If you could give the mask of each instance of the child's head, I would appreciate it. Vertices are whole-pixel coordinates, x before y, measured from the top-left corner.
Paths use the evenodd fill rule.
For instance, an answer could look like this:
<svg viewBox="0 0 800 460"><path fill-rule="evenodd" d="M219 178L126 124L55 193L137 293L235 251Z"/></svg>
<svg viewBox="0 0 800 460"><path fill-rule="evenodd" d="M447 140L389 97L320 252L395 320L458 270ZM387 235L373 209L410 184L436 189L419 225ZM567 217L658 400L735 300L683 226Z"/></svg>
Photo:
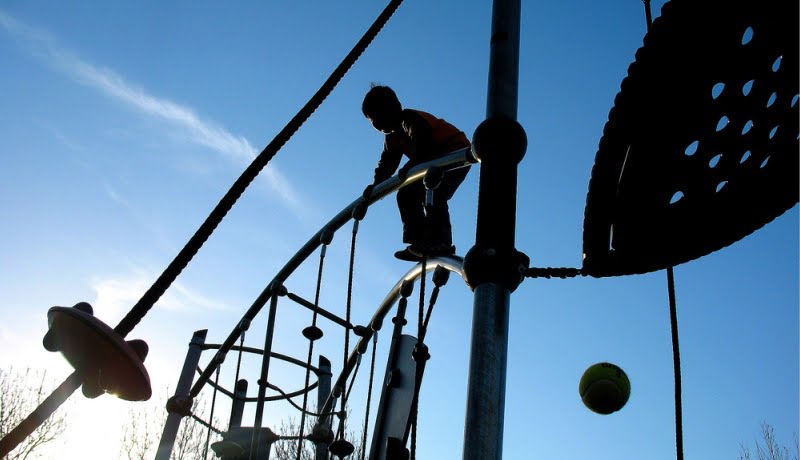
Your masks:
<svg viewBox="0 0 800 460"><path fill-rule="evenodd" d="M402 107L394 91L387 86L376 86L371 87L365 96L362 105L362 111L376 129L385 133L390 133L399 128L401 117Z"/></svg>

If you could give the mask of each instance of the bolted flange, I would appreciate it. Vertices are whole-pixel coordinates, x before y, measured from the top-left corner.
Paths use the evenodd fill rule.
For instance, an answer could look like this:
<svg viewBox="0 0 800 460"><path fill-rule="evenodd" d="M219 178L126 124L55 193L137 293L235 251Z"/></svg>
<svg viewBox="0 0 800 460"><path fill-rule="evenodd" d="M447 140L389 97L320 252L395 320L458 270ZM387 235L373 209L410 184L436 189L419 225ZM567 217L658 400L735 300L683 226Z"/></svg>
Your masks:
<svg viewBox="0 0 800 460"><path fill-rule="evenodd" d="M524 273L530 264L530 260L527 255L513 248L502 250L482 246L476 244L467 253L464 258L463 267L464 278L468 286L472 289L483 283L495 283L506 287L512 292L519 286L524 279Z"/></svg>

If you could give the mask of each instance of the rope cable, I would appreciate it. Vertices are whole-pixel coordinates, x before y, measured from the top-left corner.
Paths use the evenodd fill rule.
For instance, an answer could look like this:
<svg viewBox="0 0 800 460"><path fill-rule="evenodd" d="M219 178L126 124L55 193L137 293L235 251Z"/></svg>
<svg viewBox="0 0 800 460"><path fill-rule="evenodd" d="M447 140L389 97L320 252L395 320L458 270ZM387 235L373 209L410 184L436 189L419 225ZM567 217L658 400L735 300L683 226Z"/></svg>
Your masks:
<svg viewBox="0 0 800 460"><path fill-rule="evenodd" d="M361 355L358 355L348 388L342 390L341 401L342 401L341 410L335 414L339 416L339 424L337 427L337 439L344 439L345 421L347 417L345 402L348 399L360 367L361 361Z"/></svg>
<svg viewBox="0 0 800 460"><path fill-rule="evenodd" d="M238 384L239 379L242 356L244 348L244 343L246 331L243 330L240 337L240 343L237 358L237 363L236 370L235 374L234 387Z"/></svg>
<svg viewBox="0 0 800 460"><path fill-rule="evenodd" d="M670 316L671 332L673 355L673 362L675 389L675 412L676 446L676 454L678 460L683 460L682 410L680 357L677 316L676 298L675 293L673 267L667 267L667 277L669 296Z"/></svg>
<svg viewBox="0 0 800 460"><path fill-rule="evenodd" d="M555 268L553 267L533 267L523 270L523 276L530 278L545 278L549 279L553 277L565 279L566 278L573 278L579 276L584 276L580 269L575 268L559 267Z"/></svg>
<svg viewBox="0 0 800 460"><path fill-rule="evenodd" d="M421 372L424 361L423 353L425 329L423 313L425 309L425 289L427 257L427 253L423 253L421 264L422 268L420 279L420 287L418 307L418 337L417 344L414 351L416 355L414 358L416 363L415 382L414 390L412 398L411 433L410 460L416 460L416 445L418 418L419 395L422 377Z"/></svg>
<svg viewBox="0 0 800 460"><path fill-rule="evenodd" d="M356 379L356 377L360 368L361 363L362 359L361 360L362 355L358 355L356 363L351 380L348 386L347 390L344 395L344 400L348 400Z"/></svg>
<svg viewBox="0 0 800 460"><path fill-rule="evenodd" d="M212 393L212 399L210 413L209 418L212 423L213 421L217 392L218 385L220 373L220 366L218 365L216 369L215 384L216 384L213 392ZM205 445L204 447L203 458L207 458L208 449L210 444L211 432L211 423L209 423L207 433Z"/></svg>
<svg viewBox="0 0 800 460"><path fill-rule="evenodd" d="M369 380L364 421L364 426L362 435L361 452L361 460L365 460L367 437L367 433L369 421L372 393L374 377L377 342L378 331L375 331L373 336L372 345L372 352L371 356Z"/></svg>
<svg viewBox="0 0 800 460"><path fill-rule="evenodd" d="M433 309L438 298L438 294L441 287L435 285L432 291L427 310L423 324L422 330L420 336L420 342L424 342L424 339L427 333L428 326L432 313Z"/></svg>
<svg viewBox="0 0 800 460"><path fill-rule="evenodd" d="M391 0L375 21L318 90L266 147L261 151L227 192L183 248L153 284L114 329L123 338L132 331L169 287L193 258L246 189L268 163L323 102L370 44L401 4L403 0Z"/></svg>
<svg viewBox="0 0 800 460"><path fill-rule="evenodd" d="M326 245L322 245L320 252L314 302L314 310L312 316L312 327L316 327L318 312L317 308L319 303L324 262L326 251ZM303 397L300 425L300 430L296 456L297 460L301 460L302 450L303 444L302 439L304 435L305 419L308 402L308 393L306 392ZM315 340L309 338L309 343L307 359L307 365L305 375L305 381L304 388L308 387L310 378L310 367L313 354Z"/></svg>
<svg viewBox="0 0 800 460"><path fill-rule="evenodd" d="M346 303L346 322L351 324L352 302L353 281L354 273L355 253L357 233L358 233L359 221L354 219L351 240L349 260L348 277ZM343 351L343 369L347 368L350 336L350 328L345 328L345 337ZM349 390L342 395L341 404L341 412L344 413L349 395ZM340 418L340 435L343 439L344 425L344 418ZM359 356L355 371L357 372L361 360ZM352 388L352 382L350 387Z"/></svg>

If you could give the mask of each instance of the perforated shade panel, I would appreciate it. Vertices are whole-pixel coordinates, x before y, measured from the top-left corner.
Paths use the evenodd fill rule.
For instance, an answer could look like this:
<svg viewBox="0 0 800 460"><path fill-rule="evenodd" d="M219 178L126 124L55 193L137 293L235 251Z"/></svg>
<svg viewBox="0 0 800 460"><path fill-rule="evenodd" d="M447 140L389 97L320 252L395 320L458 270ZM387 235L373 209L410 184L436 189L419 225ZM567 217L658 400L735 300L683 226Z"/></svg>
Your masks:
<svg viewBox="0 0 800 460"><path fill-rule="evenodd" d="M595 159L586 202L583 239L583 272L597 277L643 273L681 264L725 247L754 232L798 203L798 2L794 0L766 1L674 0L665 4L639 49L612 107Z"/></svg>

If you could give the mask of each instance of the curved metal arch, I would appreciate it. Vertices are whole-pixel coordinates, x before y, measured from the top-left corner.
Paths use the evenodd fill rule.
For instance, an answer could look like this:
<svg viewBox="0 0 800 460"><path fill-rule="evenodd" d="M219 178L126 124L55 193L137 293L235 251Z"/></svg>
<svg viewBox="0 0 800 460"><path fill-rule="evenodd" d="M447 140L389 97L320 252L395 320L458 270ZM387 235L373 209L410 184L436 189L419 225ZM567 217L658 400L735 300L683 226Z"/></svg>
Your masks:
<svg viewBox="0 0 800 460"><path fill-rule="evenodd" d="M328 373L315 366L307 364L307 363L295 358L276 352L270 352L270 356L277 359L290 363L311 371L318 375ZM229 351L239 351L261 355L265 354L263 350L259 348L235 345L231 347ZM220 344L205 344L201 347L203 350L216 349L220 349L222 345Z"/></svg>
<svg viewBox="0 0 800 460"><path fill-rule="evenodd" d="M305 388L303 388L287 393L275 385L267 383L268 388L278 391L279 395L267 397L263 401L271 401L286 400L293 404L290 398L308 393L319 386L318 380ZM283 361L314 372L318 377L322 374L330 374L329 372L323 371L317 367L306 363L290 356L275 352L270 352L270 356ZM210 380L205 383L232 399L236 399L234 392ZM263 350L253 347L236 346L231 347L231 351L240 351L260 355L264 354ZM201 348L203 351L213 349L217 349L221 348L221 344L204 344ZM247 398L238 398L245 402L257 402L259 398L253 397ZM196 371L202 375L202 370L198 367Z"/></svg>
<svg viewBox="0 0 800 460"><path fill-rule="evenodd" d="M368 323L367 334L359 338L348 358L346 365L337 378L332 388L344 388L349 377L358 362L358 350L363 348L372 338L375 332L380 329L385 318L395 304L400 298L400 290L403 284L408 281L413 281L423 276L423 269L422 264L417 264L402 277L392 288L376 310L372 318ZM459 275L463 280L463 260L458 257L437 257L429 260L425 265L425 273L435 270L439 266ZM331 411L337 399L331 393L319 413L326 414Z"/></svg>
<svg viewBox="0 0 800 460"><path fill-rule="evenodd" d="M264 397L265 402L285 400L296 407L298 407L292 402L291 398L308 393L319 386L319 381L317 381L304 388L288 393L285 392L280 388L273 384L267 383L267 387L276 391L280 394L276 396ZM216 390L222 393L232 399L237 399L244 402L257 402L259 398L255 397L236 398L235 394L221 385L209 380L207 384ZM199 373L203 371L198 366L195 370Z"/></svg>
<svg viewBox="0 0 800 460"><path fill-rule="evenodd" d="M421 180L430 168L436 167L449 170L465 167L477 162L471 150L471 146L453 152L447 155L416 166L410 169L406 177L401 179L398 175L393 176L375 187L371 196L367 198L359 197L341 211L308 240L282 268L247 310L239 322L219 348L218 353L226 353L234 346L235 342L250 323L266 304L279 290L291 274L321 245L322 236L327 233L336 231L353 218L353 212L358 206L363 205L369 206L401 188ZM218 361L214 360L204 369L189 393L193 398L201 391L203 385L209 381ZM428 263L433 263L433 259Z"/></svg>

